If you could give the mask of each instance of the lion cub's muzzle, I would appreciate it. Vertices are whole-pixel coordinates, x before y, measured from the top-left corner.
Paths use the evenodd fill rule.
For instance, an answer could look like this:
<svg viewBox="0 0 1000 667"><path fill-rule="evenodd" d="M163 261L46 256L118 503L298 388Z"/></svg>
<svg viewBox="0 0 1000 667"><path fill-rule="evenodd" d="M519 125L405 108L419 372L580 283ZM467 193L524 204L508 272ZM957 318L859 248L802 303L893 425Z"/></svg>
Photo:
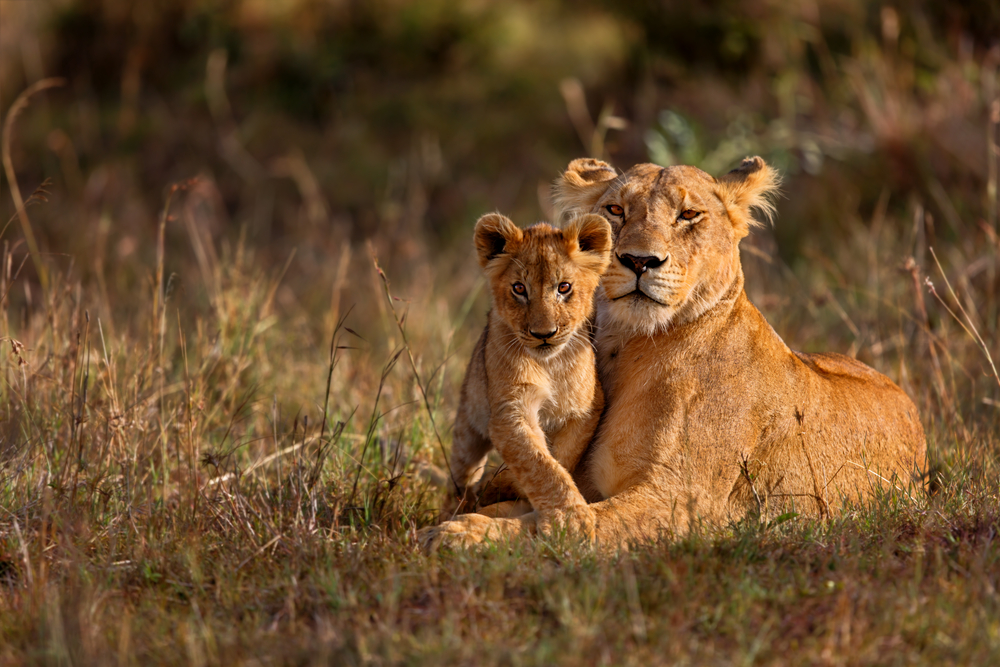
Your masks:
<svg viewBox="0 0 1000 667"><path fill-rule="evenodd" d="M531 328L527 332L530 337L524 337L526 347L532 351L544 356L555 352L561 348L568 339L564 327L553 326L540 331Z"/></svg>
<svg viewBox="0 0 1000 667"><path fill-rule="evenodd" d="M551 338L555 336L558 331L558 328L554 328L549 331L538 331L530 330L529 332L532 337L543 342L543 343L548 343Z"/></svg>

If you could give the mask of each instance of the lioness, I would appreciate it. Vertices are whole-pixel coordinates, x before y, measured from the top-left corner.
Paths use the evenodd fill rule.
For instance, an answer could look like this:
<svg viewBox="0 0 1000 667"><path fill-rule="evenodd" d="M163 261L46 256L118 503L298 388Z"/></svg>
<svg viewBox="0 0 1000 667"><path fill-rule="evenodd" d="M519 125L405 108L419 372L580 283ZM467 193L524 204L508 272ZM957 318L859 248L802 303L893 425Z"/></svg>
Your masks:
<svg viewBox="0 0 1000 667"><path fill-rule="evenodd" d="M474 237L479 262L488 278L493 303L488 320L468 365L456 419L450 468L464 509L468 489L482 476L488 453L495 445L507 467L505 478L513 496L525 496L547 519L582 508L586 504L570 476L591 439L604 406L588 324L593 311L593 297L601 275L610 262L611 226L602 216L587 214L577 218L560 230L542 222L522 230L501 214L486 214L477 221ZM492 514L517 511L509 505L493 507Z"/></svg>
<svg viewBox="0 0 1000 667"><path fill-rule="evenodd" d="M599 374L606 398L606 410L576 477L584 495L600 502L590 505L597 540L613 546L651 538L662 532L683 532L698 518L716 524L754 512L769 514L794 506L797 511L825 515L847 502L869 499L881 489L907 489L926 466L926 440L914 404L893 382L873 369L840 354L803 354L790 350L746 297L738 244L756 224L750 209L772 213L768 197L777 189L778 175L758 157L752 157L718 180L695 167L639 164L620 176L606 163L591 159L574 160L556 184L557 201L563 213L598 212L610 221L614 234L614 257L599 292L597 341ZM453 544L471 544L488 537L530 532L538 516L535 512L515 519L496 519L470 514L437 527L437 537Z"/></svg>

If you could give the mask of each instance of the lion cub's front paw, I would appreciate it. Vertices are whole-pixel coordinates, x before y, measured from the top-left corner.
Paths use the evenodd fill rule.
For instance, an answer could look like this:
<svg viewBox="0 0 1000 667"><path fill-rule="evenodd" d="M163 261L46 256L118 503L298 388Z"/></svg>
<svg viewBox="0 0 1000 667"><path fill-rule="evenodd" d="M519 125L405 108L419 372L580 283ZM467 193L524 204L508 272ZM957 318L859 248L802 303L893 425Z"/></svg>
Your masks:
<svg viewBox="0 0 1000 667"><path fill-rule="evenodd" d="M586 505L550 511L539 518L538 527L539 532L550 537L564 532L567 536L591 542L595 541L596 529L596 517L590 507Z"/></svg>

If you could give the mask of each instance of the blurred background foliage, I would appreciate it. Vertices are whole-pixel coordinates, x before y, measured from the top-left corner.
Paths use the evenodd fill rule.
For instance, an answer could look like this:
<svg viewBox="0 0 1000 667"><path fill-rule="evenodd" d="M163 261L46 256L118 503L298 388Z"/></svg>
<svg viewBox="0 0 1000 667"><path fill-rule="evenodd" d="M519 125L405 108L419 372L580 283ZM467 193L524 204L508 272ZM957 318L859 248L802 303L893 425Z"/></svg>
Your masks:
<svg viewBox="0 0 1000 667"><path fill-rule="evenodd" d="M549 216L548 185L571 158L592 153L624 169L639 161L695 164L719 175L748 154L762 154L788 176L776 228L750 241L794 268L879 210L914 244L943 236L973 248L990 242L977 220L995 229L996 193L990 187L987 133L1000 53L1000 5L990 0L959 3L909 0L887 4L857 0L751 1L599 0L420 0L172 0L2 0L0 108L7 109L17 94L43 77L63 77L67 84L36 96L12 131L12 162L25 195L48 179L49 204L30 210L40 247L62 271L103 281L112 293L131 294L154 262L157 222L169 184L199 177L182 213L187 224L168 225L169 262L181 281L199 253L188 250L193 226L210 256L215 246L242 243L262 266L281 266L296 249L283 284L313 313L330 297L311 293L309 286L330 284L336 260L369 241L396 275L411 277L430 265L445 281L474 270L468 249L471 224L484 211L498 209L523 224ZM0 211L6 221L15 211L5 189ZM930 225L913 225L916 206L929 213Z"/></svg>

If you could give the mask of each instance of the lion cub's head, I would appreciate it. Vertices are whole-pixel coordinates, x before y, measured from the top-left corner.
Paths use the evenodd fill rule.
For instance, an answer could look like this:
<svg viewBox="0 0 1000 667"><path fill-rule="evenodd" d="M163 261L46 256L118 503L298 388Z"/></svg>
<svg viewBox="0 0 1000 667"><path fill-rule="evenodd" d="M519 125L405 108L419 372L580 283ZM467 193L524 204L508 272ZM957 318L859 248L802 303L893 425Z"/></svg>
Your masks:
<svg viewBox="0 0 1000 667"><path fill-rule="evenodd" d="M573 220L562 230L541 222L522 231L505 216L493 213L480 217L475 230L475 243L480 263L489 279L494 312L509 326L520 343L538 356L552 356L580 331L593 309L593 294L610 260L611 242L611 226L602 216L584 215Z"/></svg>
<svg viewBox="0 0 1000 667"><path fill-rule="evenodd" d="M555 185L556 198L563 215L593 212L604 216L613 227L614 257L601 282L607 307L602 307L602 319L621 331L648 334L695 319L718 303L741 274L738 243L757 222L750 211L755 208L770 217L774 210L770 200L779 185L779 175L759 157L746 158L738 168L717 179L691 166L660 167L652 164L640 164L619 176L610 165L595 159L575 159Z"/></svg>

